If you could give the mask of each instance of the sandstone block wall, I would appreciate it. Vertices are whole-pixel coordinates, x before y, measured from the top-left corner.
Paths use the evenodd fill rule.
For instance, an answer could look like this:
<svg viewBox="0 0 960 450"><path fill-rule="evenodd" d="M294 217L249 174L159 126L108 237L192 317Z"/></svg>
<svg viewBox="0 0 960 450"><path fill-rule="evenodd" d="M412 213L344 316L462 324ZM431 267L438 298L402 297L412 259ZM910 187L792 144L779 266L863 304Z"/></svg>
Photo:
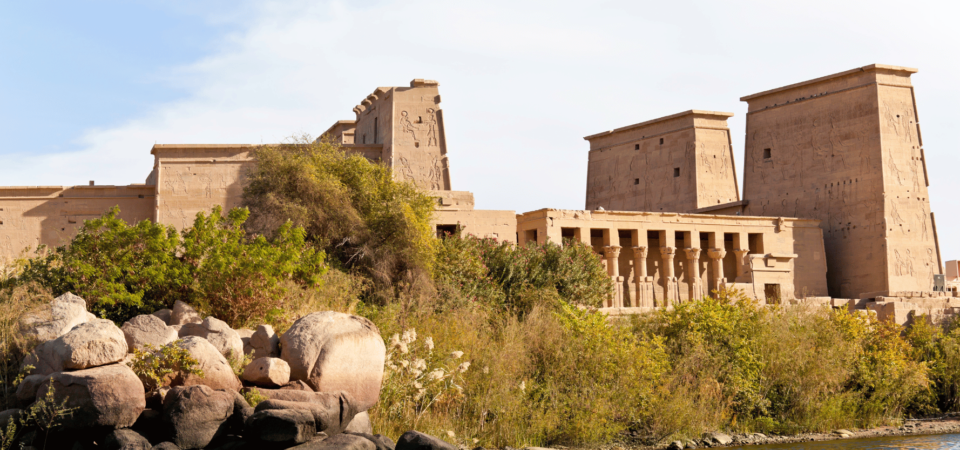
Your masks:
<svg viewBox="0 0 960 450"><path fill-rule="evenodd" d="M744 196L750 203L744 208L747 215L813 218L821 221L828 260L828 281L830 296L849 298L900 290L932 290L932 277L941 271L933 217L929 205L925 162L910 75L917 70L894 66L873 65L744 97L748 107L745 153Z"/></svg>
<svg viewBox="0 0 960 450"><path fill-rule="evenodd" d="M590 143L587 183L586 209L595 210L601 207L607 210L634 211L692 212L697 209L740 200L736 178L729 132L726 122L731 113L693 110L585 137Z"/></svg>

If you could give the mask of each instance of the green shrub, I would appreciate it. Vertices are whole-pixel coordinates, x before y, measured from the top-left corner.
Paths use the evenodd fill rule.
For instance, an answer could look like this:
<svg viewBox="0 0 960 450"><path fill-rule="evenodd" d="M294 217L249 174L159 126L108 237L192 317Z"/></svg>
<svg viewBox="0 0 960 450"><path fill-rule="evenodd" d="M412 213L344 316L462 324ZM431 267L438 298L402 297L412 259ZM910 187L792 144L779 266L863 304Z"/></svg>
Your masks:
<svg viewBox="0 0 960 450"><path fill-rule="evenodd" d="M148 393L164 385L167 377L176 374L195 374L200 377L204 376L202 369L198 367L199 363L188 351L181 347L181 339L158 348L149 344L145 345L143 350L134 348L134 356L128 364L144 385L145 389Z"/></svg>
<svg viewBox="0 0 960 450"><path fill-rule="evenodd" d="M345 153L338 144L325 140L315 142L306 136L293 139L293 145L259 147L253 153L256 164L248 175L243 198L252 215L248 227L251 231L268 235L287 219L305 229L309 241L318 243L342 270L359 271L373 283L372 295L381 302L394 298L402 283L407 286L428 280L432 269L434 237L429 223L436 202L412 184L395 180L391 169L383 164L372 162L360 155Z"/></svg>
<svg viewBox="0 0 960 450"><path fill-rule="evenodd" d="M256 388L254 387L247 390L244 390L242 394L248 405L255 408L258 404L269 399L265 396Z"/></svg>
<svg viewBox="0 0 960 450"><path fill-rule="evenodd" d="M283 300L291 284L317 288L325 271L324 253L307 244L305 231L285 221L274 231L272 239L261 236L247 236L242 226L249 216L248 210L236 208L224 216L219 205L208 214L198 213L193 226L179 233L174 228L143 221L131 226L118 218L119 208L113 208L100 218L86 221L74 239L49 253L29 260L18 278L19 283L34 282L49 288L56 296L69 291L84 298L90 310L100 316L121 323L135 315L148 314L182 300L236 327L241 327L252 321L261 321L269 312L283 310Z"/></svg>

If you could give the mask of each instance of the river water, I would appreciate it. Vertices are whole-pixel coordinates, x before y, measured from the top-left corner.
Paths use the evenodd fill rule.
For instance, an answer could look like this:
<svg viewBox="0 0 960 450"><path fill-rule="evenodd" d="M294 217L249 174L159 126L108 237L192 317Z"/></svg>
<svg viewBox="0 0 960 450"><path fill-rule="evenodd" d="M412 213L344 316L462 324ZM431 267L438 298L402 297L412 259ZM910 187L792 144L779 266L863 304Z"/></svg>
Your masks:
<svg viewBox="0 0 960 450"><path fill-rule="evenodd" d="M896 436L858 439L847 439L813 442L732 447L726 449L731 450L825 450L829 449L848 450L887 449L919 449L926 450L955 449L960 450L960 434L942 434L935 435Z"/></svg>

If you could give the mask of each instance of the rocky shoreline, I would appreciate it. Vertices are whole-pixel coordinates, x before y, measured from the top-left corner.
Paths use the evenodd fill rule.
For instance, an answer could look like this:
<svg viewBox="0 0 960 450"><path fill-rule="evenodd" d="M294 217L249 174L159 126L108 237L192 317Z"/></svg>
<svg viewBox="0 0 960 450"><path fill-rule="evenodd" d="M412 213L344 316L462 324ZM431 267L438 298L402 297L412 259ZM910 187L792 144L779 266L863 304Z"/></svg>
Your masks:
<svg viewBox="0 0 960 450"><path fill-rule="evenodd" d="M842 429L826 433L803 433L794 435L776 436L761 433L729 434L714 432L704 434L700 439L674 441L656 445L610 444L605 446L573 449L562 447L556 448L571 450L655 450L666 449L671 450L705 448L727 448L732 447L841 440L902 436L950 434L960 434L960 414L941 417L924 419L908 420L901 426L887 426L865 429Z"/></svg>

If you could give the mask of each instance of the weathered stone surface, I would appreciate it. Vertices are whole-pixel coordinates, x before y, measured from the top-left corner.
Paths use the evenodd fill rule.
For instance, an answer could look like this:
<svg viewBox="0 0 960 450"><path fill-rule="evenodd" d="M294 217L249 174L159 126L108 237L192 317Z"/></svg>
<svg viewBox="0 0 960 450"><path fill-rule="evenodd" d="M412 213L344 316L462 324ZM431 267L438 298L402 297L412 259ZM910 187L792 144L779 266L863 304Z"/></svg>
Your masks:
<svg viewBox="0 0 960 450"><path fill-rule="evenodd" d="M732 437L724 433L718 432L709 432L703 434L702 438L704 441L712 443L716 445L730 445L733 441Z"/></svg>
<svg viewBox="0 0 960 450"><path fill-rule="evenodd" d="M53 382L55 400L58 404L66 398L66 408L77 408L72 415L63 419L64 427L71 429L80 429L93 426L105 426L117 428L124 428L133 425L145 407L144 389L142 383L130 368L119 364L112 364L93 368L71 372L60 372L50 375L49 380L42 383L36 393L38 399L46 394L48 383Z"/></svg>
<svg viewBox="0 0 960 450"><path fill-rule="evenodd" d="M135 431L125 428L114 430L105 437L103 444L103 448L107 450L151 450L153 447L146 438Z"/></svg>
<svg viewBox="0 0 960 450"><path fill-rule="evenodd" d="M128 348L131 352L135 349L143 349L145 345L151 345L155 347L160 347L168 344L174 341L178 338L178 331L169 326L159 317L154 314L149 315L140 315L132 318L124 324L121 328L127 342Z"/></svg>
<svg viewBox="0 0 960 450"><path fill-rule="evenodd" d="M396 446L396 450L457 450L457 447L442 440L436 437L432 436L412 430L410 430L402 435L398 440Z"/></svg>
<svg viewBox="0 0 960 450"><path fill-rule="evenodd" d="M200 323L191 323L185 324L179 329L179 337L198 336L203 338L210 342L220 353L227 357L238 358L242 358L243 352L243 344L239 335L224 322L211 316L206 318Z"/></svg>
<svg viewBox="0 0 960 450"><path fill-rule="evenodd" d="M377 448L373 442L361 436L350 434L337 434L321 440L316 440L290 448L289 450L376 450Z"/></svg>
<svg viewBox="0 0 960 450"><path fill-rule="evenodd" d="M16 396L19 406L25 407L31 404L35 401L37 392L41 384L50 378L46 375L38 375L27 375L21 382L16 391Z"/></svg>
<svg viewBox="0 0 960 450"><path fill-rule="evenodd" d="M151 313L155 316L161 319L164 323L169 326L172 314L172 309L162 309Z"/></svg>
<svg viewBox="0 0 960 450"><path fill-rule="evenodd" d="M367 410L375 404L378 399L382 381L385 358L385 345L375 325L367 319L336 312L328 311L309 314L299 319L281 336L282 359L289 363L291 370L291 379L304 381L316 391L325 392L345 391L353 398L359 411Z"/></svg>
<svg viewBox="0 0 960 450"><path fill-rule="evenodd" d="M684 450L685 446L683 442L678 440L679 441L674 441L666 448L669 450Z"/></svg>
<svg viewBox="0 0 960 450"><path fill-rule="evenodd" d="M311 387L301 380L294 380L284 385L279 388L281 390L293 390L313 392L313 390Z"/></svg>
<svg viewBox="0 0 960 450"><path fill-rule="evenodd" d="M197 386L173 387L164 400L163 409L163 420L171 426L173 430L172 442L182 449L192 449L205 447L217 436L225 432L229 426L227 422L234 411L234 392L215 390L207 386Z"/></svg>
<svg viewBox="0 0 960 450"><path fill-rule="evenodd" d="M53 340L42 343L24 360L24 365L32 365L36 367L31 373L44 375L65 370L76 370L105 365L121 361L127 353L127 345L122 331L109 320L97 319L78 325L67 333Z"/></svg>
<svg viewBox="0 0 960 450"><path fill-rule="evenodd" d="M256 359L247 365L242 375L243 380L258 386L275 387L283 386L289 382L290 372L290 367L286 362L278 358L263 357Z"/></svg>
<svg viewBox="0 0 960 450"><path fill-rule="evenodd" d="M285 410L258 410L246 422L245 433L262 441L298 444L306 442L312 438L317 432L313 415L307 411L294 409Z"/></svg>
<svg viewBox="0 0 960 450"><path fill-rule="evenodd" d="M280 356L280 351L279 344L280 340L271 325L260 325L250 339L250 346L254 351L254 358L267 357L276 357Z"/></svg>
<svg viewBox="0 0 960 450"><path fill-rule="evenodd" d="M65 334L75 326L95 318L87 312L85 300L71 293L65 293L51 302L50 309L39 316L30 316L23 319L23 329L25 333L35 336L41 342L55 339Z"/></svg>
<svg viewBox="0 0 960 450"><path fill-rule="evenodd" d="M372 424L369 415L366 410L355 415L348 425L344 428L344 432L362 433L369 435L373 434Z"/></svg>
<svg viewBox="0 0 960 450"><path fill-rule="evenodd" d="M395 450L397 444L389 438L380 434L373 435L369 433L355 432L345 430L343 433L362 437L372 442L375 446L376 450ZM529 448L524 450L531 450Z"/></svg>
<svg viewBox="0 0 960 450"><path fill-rule="evenodd" d="M203 377L193 374L180 374L173 384L186 386L197 385L205 385L215 389L223 389L238 391L242 386L225 357L209 342L203 338L195 336L188 336L180 341L179 346L189 352L198 362L198 366L203 372Z"/></svg>
<svg viewBox="0 0 960 450"><path fill-rule="evenodd" d="M234 392L234 408L229 423L232 431L236 433L241 433L247 420L255 413L254 408L249 405L244 397L238 392Z"/></svg>
<svg viewBox="0 0 960 450"><path fill-rule="evenodd" d="M247 328L241 328L235 330L241 340L243 347L243 355L251 354L254 350L250 343L250 339L255 331Z"/></svg>
<svg viewBox="0 0 960 450"><path fill-rule="evenodd" d="M189 323L200 323L202 320L199 313L193 308L180 300L176 301L168 323L170 325L183 325Z"/></svg>
<svg viewBox="0 0 960 450"><path fill-rule="evenodd" d="M301 410L309 412L315 420L316 430L325 432L330 435L342 432L357 413L349 397L343 393L334 394L330 393L315 393L314 401L289 401L272 399L263 401L257 405L256 412L268 410Z"/></svg>
<svg viewBox="0 0 960 450"><path fill-rule="evenodd" d="M152 450L182 450L177 445L172 442L166 441L167 442L162 442L153 447Z"/></svg>
<svg viewBox="0 0 960 450"><path fill-rule="evenodd" d="M150 409L150 401L147 401L148 408L142 411L136 422L130 429L137 432L151 442L157 442L165 440L169 437L169 428L162 418L162 404L155 409Z"/></svg>

